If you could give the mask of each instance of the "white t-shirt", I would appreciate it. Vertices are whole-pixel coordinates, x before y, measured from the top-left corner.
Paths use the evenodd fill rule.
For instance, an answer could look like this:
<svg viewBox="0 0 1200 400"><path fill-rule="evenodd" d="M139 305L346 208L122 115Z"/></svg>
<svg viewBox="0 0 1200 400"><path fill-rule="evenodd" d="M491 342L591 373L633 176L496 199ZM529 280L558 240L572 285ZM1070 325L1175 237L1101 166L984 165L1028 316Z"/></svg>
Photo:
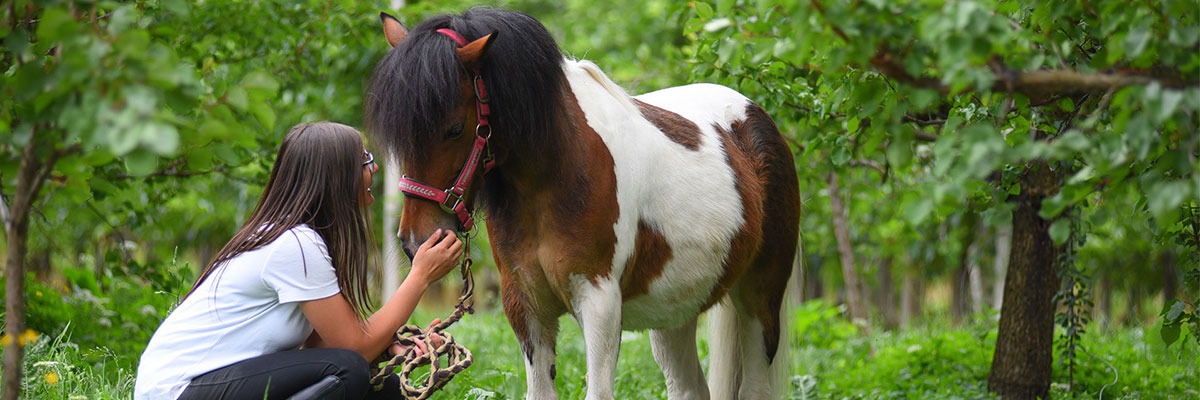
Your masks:
<svg viewBox="0 0 1200 400"><path fill-rule="evenodd" d="M213 370L258 356L298 348L314 329L301 311L299 302L322 299L340 292L328 251L322 238L307 225L297 225L264 247L241 254L223 263L165 319L153 336L141 357L135 387L135 399L177 399L193 378Z"/></svg>

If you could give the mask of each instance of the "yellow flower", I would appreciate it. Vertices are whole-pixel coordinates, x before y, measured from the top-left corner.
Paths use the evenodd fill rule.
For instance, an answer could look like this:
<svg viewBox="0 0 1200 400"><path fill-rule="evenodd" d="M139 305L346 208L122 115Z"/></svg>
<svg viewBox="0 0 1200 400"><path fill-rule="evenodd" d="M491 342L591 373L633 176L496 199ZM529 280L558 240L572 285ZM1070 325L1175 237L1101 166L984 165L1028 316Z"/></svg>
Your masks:
<svg viewBox="0 0 1200 400"><path fill-rule="evenodd" d="M32 329L28 329L17 338L18 346L27 346L25 345L36 343L38 339L38 333Z"/></svg>
<svg viewBox="0 0 1200 400"><path fill-rule="evenodd" d="M43 295L43 293L39 290L35 292L37 297L38 295L39 297Z"/></svg>
<svg viewBox="0 0 1200 400"><path fill-rule="evenodd" d="M2 334L4 335L0 335L0 347L7 347L12 344L13 340L13 337L7 333Z"/></svg>
<svg viewBox="0 0 1200 400"><path fill-rule="evenodd" d="M47 372L44 377L47 383L53 385L58 383L60 379L58 374L52 371L51 372Z"/></svg>

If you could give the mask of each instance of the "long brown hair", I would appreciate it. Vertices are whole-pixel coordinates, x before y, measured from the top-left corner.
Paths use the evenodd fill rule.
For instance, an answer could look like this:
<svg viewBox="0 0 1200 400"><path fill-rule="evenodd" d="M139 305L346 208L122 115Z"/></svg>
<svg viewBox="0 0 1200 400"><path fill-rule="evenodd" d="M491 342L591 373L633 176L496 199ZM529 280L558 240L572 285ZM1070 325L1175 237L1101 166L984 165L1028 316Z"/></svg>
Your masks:
<svg viewBox="0 0 1200 400"><path fill-rule="evenodd" d="M260 248L272 242L288 230L300 224L308 224L324 240L333 264L340 289L357 313L364 316L370 302L366 279L373 243L368 217L360 206L361 187L363 183L362 163L363 147L360 132L348 126L329 122L296 125L286 135L281 145L268 181L256 207L245 223L202 272L191 290L189 296L223 263L240 254Z"/></svg>

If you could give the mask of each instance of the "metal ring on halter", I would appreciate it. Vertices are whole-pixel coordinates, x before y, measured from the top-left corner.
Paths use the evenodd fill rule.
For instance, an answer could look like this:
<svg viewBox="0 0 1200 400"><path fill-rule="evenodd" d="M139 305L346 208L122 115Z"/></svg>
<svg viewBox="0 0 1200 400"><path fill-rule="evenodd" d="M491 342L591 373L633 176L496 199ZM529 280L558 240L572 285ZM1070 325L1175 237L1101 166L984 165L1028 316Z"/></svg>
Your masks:
<svg viewBox="0 0 1200 400"><path fill-rule="evenodd" d="M490 134L491 136L492 130L490 124L488 125L477 124L476 130L476 134L478 137L482 137L485 139L490 139ZM483 128L487 128L487 135L480 134Z"/></svg>
<svg viewBox="0 0 1200 400"><path fill-rule="evenodd" d="M478 221L472 225L472 229L468 232L465 234L467 241L471 240L478 236L479 232L479 225Z"/></svg>

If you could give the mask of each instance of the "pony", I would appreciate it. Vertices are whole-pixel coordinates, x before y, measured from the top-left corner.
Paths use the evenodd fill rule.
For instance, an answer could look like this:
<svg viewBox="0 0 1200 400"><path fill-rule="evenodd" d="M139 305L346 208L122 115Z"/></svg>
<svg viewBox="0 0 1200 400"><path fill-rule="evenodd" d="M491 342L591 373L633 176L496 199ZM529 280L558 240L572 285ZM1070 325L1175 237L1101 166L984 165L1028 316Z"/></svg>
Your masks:
<svg viewBox="0 0 1200 400"><path fill-rule="evenodd" d="M373 140L398 159L405 175L400 185L405 194L397 237L408 256L436 229L472 230L474 209L482 209L500 278L504 312L524 356L528 399L555 399L555 349L559 315L569 313L582 329L586 347L587 399L611 399L622 330L650 330L653 356L663 371L669 399L755 399L771 397L783 384L773 377L786 370L787 345L781 310L796 251L800 203L793 154L768 113L733 89L711 84L694 84L630 96L591 62L566 58L542 23L521 12L474 8L463 13L433 17L410 31L394 17L380 13L386 39L392 48L377 65L365 93L365 125ZM696 348L697 317L710 308L710 371L707 386Z"/></svg>

